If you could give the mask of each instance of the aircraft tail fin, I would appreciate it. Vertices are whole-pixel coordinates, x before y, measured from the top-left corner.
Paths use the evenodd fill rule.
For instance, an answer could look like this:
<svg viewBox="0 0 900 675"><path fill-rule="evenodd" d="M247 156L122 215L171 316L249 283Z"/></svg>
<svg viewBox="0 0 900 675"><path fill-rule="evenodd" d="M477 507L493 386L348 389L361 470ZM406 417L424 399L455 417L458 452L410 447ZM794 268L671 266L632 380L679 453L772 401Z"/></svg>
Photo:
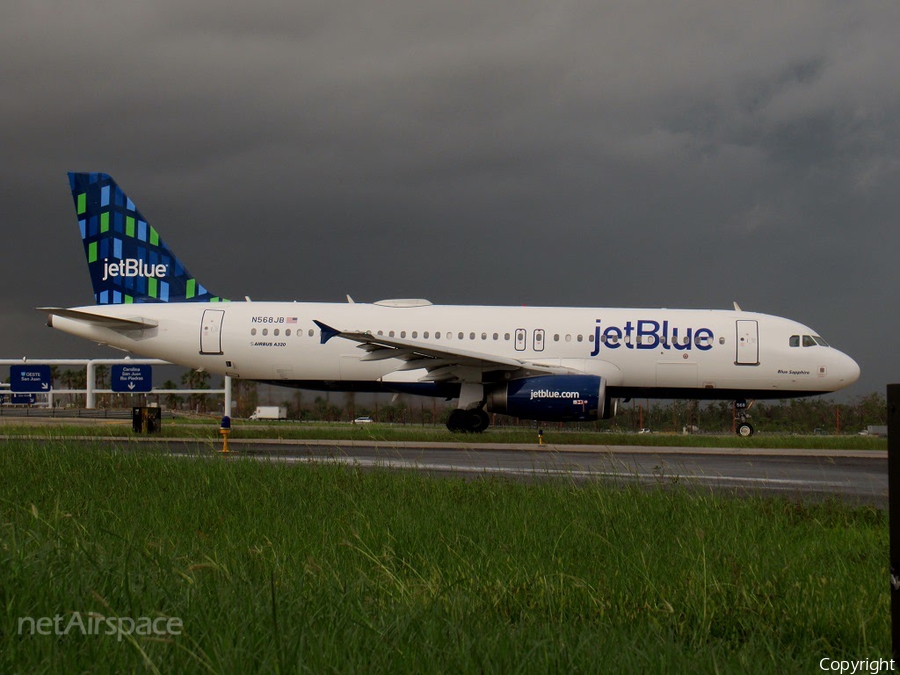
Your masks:
<svg viewBox="0 0 900 675"><path fill-rule="evenodd" d="M136 208L134 204L109 175L102 173L69 173L68 175L97 305L160 302L216 302L224 300L213 295L192 276Z"/></svg>

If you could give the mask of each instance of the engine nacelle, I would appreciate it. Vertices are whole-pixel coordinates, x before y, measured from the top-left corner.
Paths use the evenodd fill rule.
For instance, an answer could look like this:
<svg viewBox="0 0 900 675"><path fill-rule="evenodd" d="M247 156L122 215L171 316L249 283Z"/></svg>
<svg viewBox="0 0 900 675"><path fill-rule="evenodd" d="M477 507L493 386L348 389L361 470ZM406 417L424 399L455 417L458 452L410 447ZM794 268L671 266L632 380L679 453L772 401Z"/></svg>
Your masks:
<svg viewBox="0 0 900 675"><path fill-rule="evenodd" d="M547 421L593 421L599 418L607 419L610 413L614 414L614 405L608 405L604 378L592 375L548 375L514 380L489 390L486 405L488 412L505 414L519 418Z"/></svg>
<svg viewBox="0 0 900 675"><path fill-rule="evenodd" d="M614 418L618 413L619 404L620 400L616 398L615 399L607 397L601 418L605 420Z"/></svg>

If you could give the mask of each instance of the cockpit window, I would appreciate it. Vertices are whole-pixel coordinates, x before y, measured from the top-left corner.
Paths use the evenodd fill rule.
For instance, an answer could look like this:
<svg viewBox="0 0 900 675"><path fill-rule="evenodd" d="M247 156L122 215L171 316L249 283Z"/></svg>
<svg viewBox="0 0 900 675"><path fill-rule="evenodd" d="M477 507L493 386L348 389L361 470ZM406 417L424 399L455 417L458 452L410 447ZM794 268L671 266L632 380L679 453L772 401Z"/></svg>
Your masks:
<svg viewBox="0 0 900 675"><path fill-rule="evenodd" d="M829 344L825 340L818 336L814 335L802 335L802 347L811 347L818 346L829 347ZM801 336L797 335L792 335L789 339L789 347L799 347L801 343Z"/></svg>

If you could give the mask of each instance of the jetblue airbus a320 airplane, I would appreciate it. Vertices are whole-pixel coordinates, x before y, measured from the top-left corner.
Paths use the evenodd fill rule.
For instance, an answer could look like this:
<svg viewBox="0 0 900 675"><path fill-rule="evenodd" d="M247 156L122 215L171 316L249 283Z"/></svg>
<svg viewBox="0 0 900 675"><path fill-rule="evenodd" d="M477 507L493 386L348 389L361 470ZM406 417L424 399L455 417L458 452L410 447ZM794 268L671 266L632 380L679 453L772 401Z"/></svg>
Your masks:
<svg viewBox="0 0 900 675"><path fill-rule="evenodd" d="M95 305L66 309L46 306L50 326L125 351L235 378L320 390L394 392L459 399L447 425L451 431L480 432L488 427L490 412L543 421L593 420L613 416L618 398L733 399L742 410L750 399L797 397L832 392L855 383L861 370L853 359L831 347L809 327L787 319L739 310L718 310L439 306L422 299L395 299L369 303L249 302L229 302L212 294L192 276L110 176L102 173L69 173L69 179L95 295ZM737 432L748 436L754 431L744 416Z"/></svg>

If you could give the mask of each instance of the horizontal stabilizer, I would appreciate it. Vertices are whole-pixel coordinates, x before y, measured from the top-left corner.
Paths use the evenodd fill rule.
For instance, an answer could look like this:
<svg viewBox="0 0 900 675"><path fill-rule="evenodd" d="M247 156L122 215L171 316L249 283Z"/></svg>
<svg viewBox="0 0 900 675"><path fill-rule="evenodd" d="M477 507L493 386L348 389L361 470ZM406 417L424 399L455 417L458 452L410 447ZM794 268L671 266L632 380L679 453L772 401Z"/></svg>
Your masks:
<svg viewBox="0 0 900 675"><path fill-rule="evenodd" d="M40 307L36 310L50 313L52 322L52 316L57 316L94 325L115 330L139 330L156 327L159 323L150 319L112 317L81 310L51 307Z"/></svg>

